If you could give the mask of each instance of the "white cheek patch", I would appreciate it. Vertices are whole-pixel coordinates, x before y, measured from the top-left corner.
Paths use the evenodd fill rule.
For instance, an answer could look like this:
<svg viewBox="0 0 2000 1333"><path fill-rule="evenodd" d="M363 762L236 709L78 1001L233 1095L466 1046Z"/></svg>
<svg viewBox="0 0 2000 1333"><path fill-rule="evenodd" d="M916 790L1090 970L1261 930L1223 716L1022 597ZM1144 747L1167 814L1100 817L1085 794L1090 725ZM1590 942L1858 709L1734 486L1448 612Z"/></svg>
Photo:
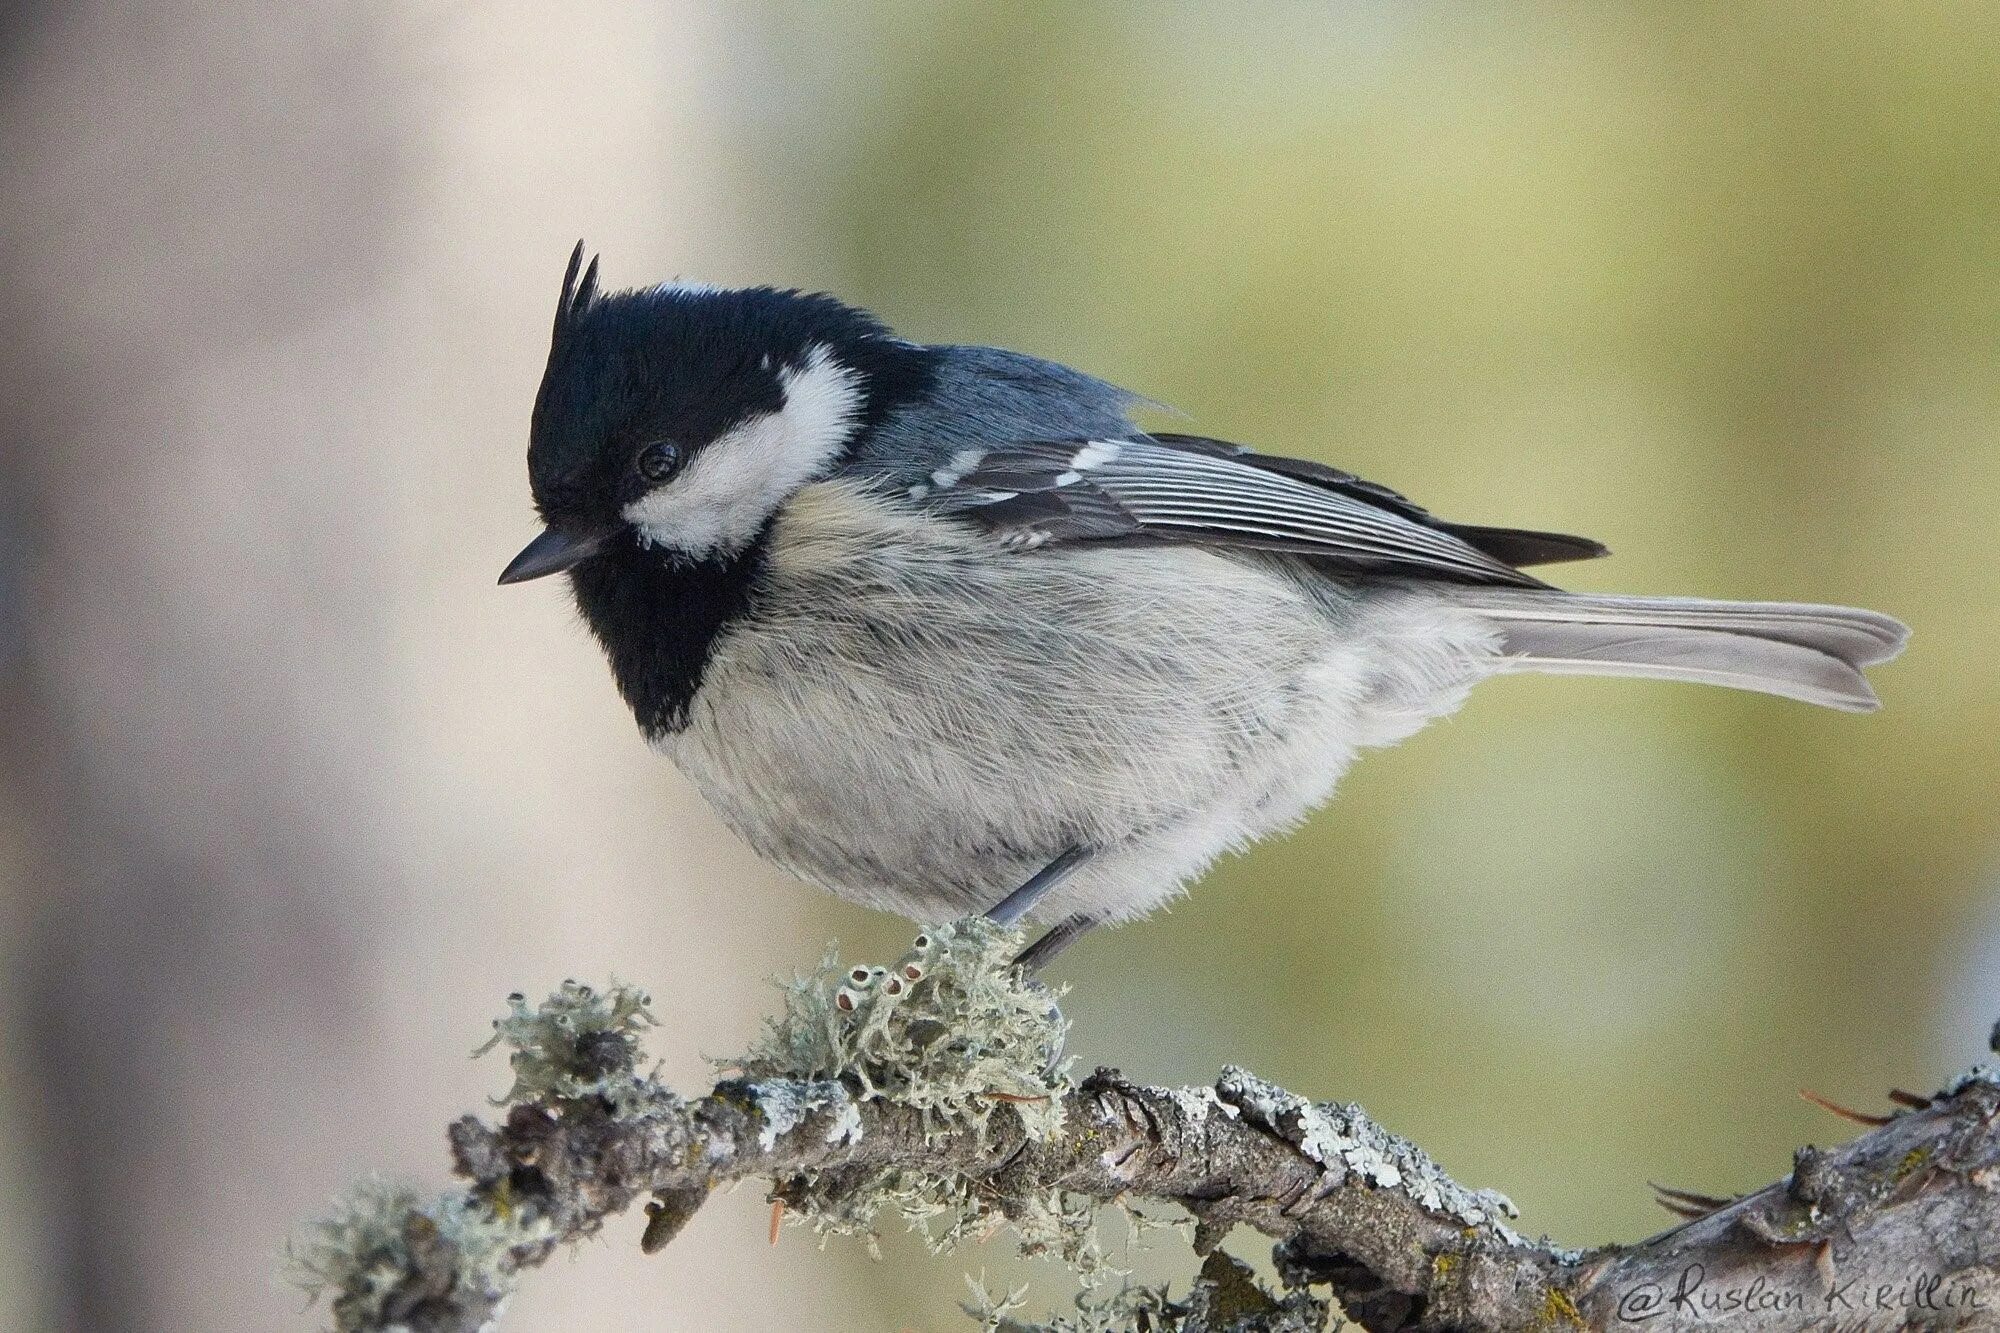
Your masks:
<svg viewBox="0 0 2000 1333"><path fill-rule="evenodd" d="M623 515L648 543L696 557L732 553L746 546L791 494L817 477L839 455L848 440L862 397L858 374L836 361L825 346L814 346L802 367L782 372L783 407L740 424L702 449L679 476L624 508Z"/></svg>

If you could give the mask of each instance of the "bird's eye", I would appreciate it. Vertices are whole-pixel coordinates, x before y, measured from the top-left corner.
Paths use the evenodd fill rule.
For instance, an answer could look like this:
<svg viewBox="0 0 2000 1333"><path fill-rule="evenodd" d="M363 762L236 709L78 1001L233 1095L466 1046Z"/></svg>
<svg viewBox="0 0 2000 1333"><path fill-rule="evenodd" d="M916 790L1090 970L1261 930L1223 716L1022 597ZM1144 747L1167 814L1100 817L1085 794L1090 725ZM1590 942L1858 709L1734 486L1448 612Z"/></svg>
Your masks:
<svg viewBox="0 0 2000 1333"><path fill-rule="evenodd" d="M682 464L683 454L679 446L666 442L655 442L642 449L636 459L635 466L640 476L650 484L657 485L665 482L677 473Z"/></svg>

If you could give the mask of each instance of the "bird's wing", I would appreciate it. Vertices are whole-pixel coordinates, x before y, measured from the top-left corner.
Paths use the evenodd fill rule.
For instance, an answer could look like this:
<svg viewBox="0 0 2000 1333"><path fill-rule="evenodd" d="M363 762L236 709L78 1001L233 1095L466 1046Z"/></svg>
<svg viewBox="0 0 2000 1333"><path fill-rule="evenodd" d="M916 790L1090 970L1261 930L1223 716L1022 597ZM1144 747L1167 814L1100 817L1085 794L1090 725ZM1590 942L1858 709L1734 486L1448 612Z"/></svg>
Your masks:
<svg viewBox="0 0 2000 1333"><path fill-rule="evenodd" d="M1156 541L1235 546L1291 553L1337 569L1397 572L1472 583L1541 586L1518 565L1603 554L1597 543L1561 535L1446 525L1398 493L1321 464L1267 456L1201 436L1134 436L1116 439L1020 442L987 449L965 449L909 489L910 498L981 524L1023 547L1065 542Z"/></svg>

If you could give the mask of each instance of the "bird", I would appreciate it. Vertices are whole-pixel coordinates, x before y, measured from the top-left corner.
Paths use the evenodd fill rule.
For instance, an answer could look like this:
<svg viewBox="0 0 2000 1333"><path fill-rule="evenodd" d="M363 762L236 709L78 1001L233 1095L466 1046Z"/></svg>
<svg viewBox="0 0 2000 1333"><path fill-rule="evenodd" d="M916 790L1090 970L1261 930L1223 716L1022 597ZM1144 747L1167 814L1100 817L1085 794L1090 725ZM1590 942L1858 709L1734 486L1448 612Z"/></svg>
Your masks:
<svg viewBox="0 0 2000 1333"><path fill-rule="evenodd" d="M1017 960L1038 969L1089 929L1137 920L1175 898L1222 854L1293 827L1327 798L1360 752L1393 744L1458 708L1476 682L1522 672L1636 677L1727 686L1855 712L1880 706L1861 669L1894 657L1909 631L1889 615L1841 606L1566 592L1528 570L1608 554L1602 543L1561 533L1447 522L1396 491L1325 464L1133 424L1152 401L1068 366L995 347L914 343L868 312L822 292L681 282L609 291L579 242L566 268L526 449L530 488L543 528L499 576L505 585L562 573L640 730L759 856L845 899L928 923L980 913L1012 928L1047 927Z"/></svg>

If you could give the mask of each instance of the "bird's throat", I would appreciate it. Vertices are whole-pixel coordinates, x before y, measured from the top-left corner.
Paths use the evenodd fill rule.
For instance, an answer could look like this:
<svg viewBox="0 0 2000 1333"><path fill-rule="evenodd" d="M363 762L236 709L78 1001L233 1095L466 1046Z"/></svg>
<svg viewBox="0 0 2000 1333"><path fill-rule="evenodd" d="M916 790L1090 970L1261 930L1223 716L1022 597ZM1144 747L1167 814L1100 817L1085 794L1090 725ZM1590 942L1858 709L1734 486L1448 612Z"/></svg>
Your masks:
<svg viewBox="0 0 2000 1333"><path fill-rule="evenodd" d="M690 706L699 689L716 640L733 620L747 612L768 551L768 528L740 551L687 563L629 540L571 570L575 599L606 653L619 689L649 741L678 731L686 725Z"/></svg>

